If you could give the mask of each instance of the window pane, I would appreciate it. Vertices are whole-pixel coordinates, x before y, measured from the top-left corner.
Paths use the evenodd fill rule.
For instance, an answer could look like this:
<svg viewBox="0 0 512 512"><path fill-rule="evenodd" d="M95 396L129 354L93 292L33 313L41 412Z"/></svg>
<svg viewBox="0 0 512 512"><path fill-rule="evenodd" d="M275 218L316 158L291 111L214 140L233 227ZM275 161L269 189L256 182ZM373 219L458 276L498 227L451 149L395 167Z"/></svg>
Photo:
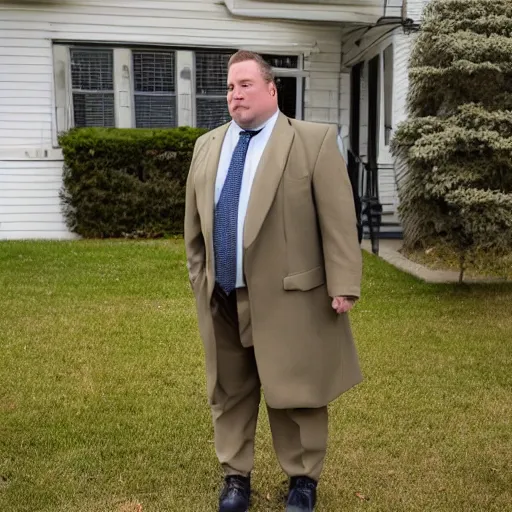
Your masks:
<svg viewBox="0 0 512 512"><path fill-rule="evenodd" d="M230 58L237 50L218 52L196 52L196 126L211 129L221 125L231 120L229 114L225 97L227 88L228 63ZM291 117L296 117L296 78L290 78L280 79L283 91L279 99L281 108ZM264 55L265 60L274 67L289 68L296 68L298 64L298 56Z"/></svg>
<svg viewBox="0 0 512 512"><path fill-rule="evenodd" d="M232 53L218 53L196 52L196 93L203 95L222 95L226 94L227 86L228 61Z"/></svg>
<svg viewBox="0 0 512 512"><path fill-rule="evenodd" d="M73 112L76 127L115 127L115 120L113 84L113 50L79 49L71 49L70 53L71 59L71 72L73 95ZM109 91L103 93L98 91Z"/></svg>
<svg viewBox="0 0 512 512"><path fill-rule="evenodd" d="M72 88L80 90L104 90L113 91L113 52L110 50L97 50L91 49L89 50L71 49L71 62Z"/></svg>
<svg viewBox="0 0 512 512"><path fill-rule="evenodd" d="M197 107L197 116L196 125L201 128L212 129L228 122L231 120L227 106L227 102L225 98L220 98L196 97Z"/></svg>
<svg viewBox="0 0 512 512"><path fill-rule="evenodd" d="M134 76L135 91L140 92L162 92L175 93L175 54L172 52L138 52L133 52Z"/></svg>
<svg viewBox="0 0 512 512"><path fill-rule="evenodd" d="M296 118L297 89L297 77L276 77L276 84L278 92L278 101L279 109L287 116L291 118Z"/></svg>
<svg viewBox="0 0 512 512"><path fill-rule="evenodd" d="M74 93L73 95L74 123L76 127L115 127L114 104L114 93Z"/></svg>
<svg viewBox="0 0 512 512"><path fill-rule="evenodd" d="M278 68L298 68L298 57L296 56L267 55L262 55L263 59L269 64L273 67Z"/></svg>
<svg viewBox="0 0 512 512"><path fill-rule="evenodd" d="M176 101L175 96L142 94L137 94L135 97L135 106L136 128L167 128L176 126Z"/></svg>
<svg viewBox="0 0 512 512"><path fill-rule="evenodd" d="M133 51L133 65L135 96L134 100L135 110L135 122L137 128L162 128L175 127L177 123L175 89L176 83L175 52Z"/></svg>

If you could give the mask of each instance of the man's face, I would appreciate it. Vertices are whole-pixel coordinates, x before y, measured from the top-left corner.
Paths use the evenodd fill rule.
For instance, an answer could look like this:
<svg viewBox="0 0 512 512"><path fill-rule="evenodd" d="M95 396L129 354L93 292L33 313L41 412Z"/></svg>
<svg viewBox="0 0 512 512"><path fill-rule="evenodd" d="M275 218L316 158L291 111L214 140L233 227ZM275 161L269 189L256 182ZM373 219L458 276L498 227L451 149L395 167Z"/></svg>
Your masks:
<svg viewBox="0 0 512 512"><path fill-rule="evenodd" d="M263 77L258 63L252 60L246 61L234 64L230 68L228 74L228 88L227 99L229 112L234 121L241 127L245 129L252 129L262 124L277 111L277 94L274 83L267 83Z"/></svg>

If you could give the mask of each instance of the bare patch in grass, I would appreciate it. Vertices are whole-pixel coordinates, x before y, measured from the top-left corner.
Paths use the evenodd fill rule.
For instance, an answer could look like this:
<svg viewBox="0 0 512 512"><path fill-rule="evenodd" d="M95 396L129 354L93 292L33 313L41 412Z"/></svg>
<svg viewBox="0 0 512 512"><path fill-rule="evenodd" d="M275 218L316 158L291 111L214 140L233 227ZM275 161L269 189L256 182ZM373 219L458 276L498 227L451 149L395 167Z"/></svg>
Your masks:
<svg viewBox="0 0 512 512"><path fill-rule="evenodd" d="M143 512L143 505L137 501L131 501L123 503L122 503L117 506L116 511L117 512Z"/></svg>
<svg viewBox="0 0 512 512"><path fill-rule="evenodd" d="M512 280L512 253L507 255L490 257L489 253L485 251L477 250L473 254L469 254L466 261L466 269L465 274L467 277L480 278L496 278L506 280ZM434 270L442 270L459 271L459 256L454 250L447 246L442 244L432 244L427 247L412 250L402 249L402 253L410 260L423 265Z"/></svg>

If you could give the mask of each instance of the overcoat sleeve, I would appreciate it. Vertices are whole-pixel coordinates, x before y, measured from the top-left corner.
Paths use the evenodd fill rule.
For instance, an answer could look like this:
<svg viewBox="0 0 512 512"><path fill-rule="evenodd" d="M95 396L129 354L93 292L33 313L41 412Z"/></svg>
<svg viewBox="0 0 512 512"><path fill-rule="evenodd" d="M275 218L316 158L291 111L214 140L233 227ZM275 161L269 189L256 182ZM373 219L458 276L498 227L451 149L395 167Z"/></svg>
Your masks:
<svg viewBox="0 0 512 512"><path fill-rule="evenodd" d="M312 180L317 213L322 239L325 269L328 292L331 297L342 296L360 298L360 288L362 269L362 259L361 250L358 239L356 217L351 185L345 163L339 151L336 138L336 131L334 127L330 127L325 136L314 168Z"/></svg>
<svg viewBox="0 0 512 512"><path fill-rule="evenodd" d="M196 143L189 172L186 185L185 213L184 226L184 237L188 271L191 284L193 284L196 279L205 266L205 244L203 234L201 228L201 222L196 200L195 177L197 157L202 142L199 138Z"/></svg>

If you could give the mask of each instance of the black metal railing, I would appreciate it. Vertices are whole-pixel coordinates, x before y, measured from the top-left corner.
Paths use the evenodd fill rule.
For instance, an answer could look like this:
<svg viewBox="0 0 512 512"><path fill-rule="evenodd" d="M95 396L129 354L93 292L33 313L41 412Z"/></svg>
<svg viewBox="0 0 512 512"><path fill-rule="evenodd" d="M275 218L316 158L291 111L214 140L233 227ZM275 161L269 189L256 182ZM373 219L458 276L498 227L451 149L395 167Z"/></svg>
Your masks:
<svg viewBox="0 0 512 512"><path fill-rule="evenodd" d="M361 240L363 236L366 228L369 233L373 255L379 253L380 226L381 228L383 207L379 200L378 179L378 167L372 166L367 162L363 162L359 156L349 149L349 172L354 194L354 198L358 197L360 201L355 201L356 205L356 214L358 218L358 226Z"/></svg>

